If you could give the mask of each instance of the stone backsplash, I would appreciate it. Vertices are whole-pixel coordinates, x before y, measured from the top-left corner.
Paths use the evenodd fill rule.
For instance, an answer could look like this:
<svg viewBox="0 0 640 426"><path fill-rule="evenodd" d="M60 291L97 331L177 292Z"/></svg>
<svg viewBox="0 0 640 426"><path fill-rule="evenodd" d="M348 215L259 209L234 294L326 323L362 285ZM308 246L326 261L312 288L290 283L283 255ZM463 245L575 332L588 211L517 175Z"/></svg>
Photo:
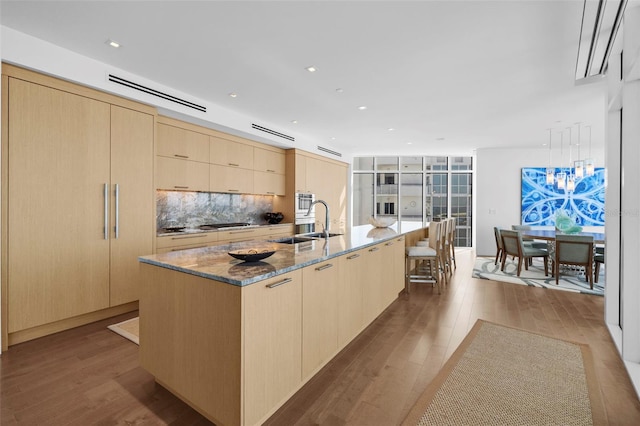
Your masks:
<svg viewBox="0 0 640 426"><path fill-rule="evenodd" d="M267 212L273 211L273 196L217 193L170 191L156 191L156 215L157 229L169 227L180 227L195 228L201 225L213 223L234 223L243 222L262 225L267 223L263 216Z"/></svg>

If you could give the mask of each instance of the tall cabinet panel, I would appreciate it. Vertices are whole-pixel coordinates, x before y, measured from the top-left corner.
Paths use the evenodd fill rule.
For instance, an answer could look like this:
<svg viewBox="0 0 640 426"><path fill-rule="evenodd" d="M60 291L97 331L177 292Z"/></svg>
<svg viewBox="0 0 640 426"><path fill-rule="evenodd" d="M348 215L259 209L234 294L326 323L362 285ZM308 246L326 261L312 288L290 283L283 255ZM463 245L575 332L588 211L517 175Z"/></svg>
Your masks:
<svg viewBox="0 0 640 426"><path fill-rule="evenodd" d="M105 226L108 214L105 207L108 202L110 142L110 104L16 79L9 79L9 115L8 218L8 333L109 307L109 240Z"/></svg>
<svg viewBox="0 0 640 426"><path fill-rule="evenodd" d="M110 230L111 236L110 306L114 306L138 300L138 284L141 279L137 257L153 252L152 242L154 237L153 206L153 145L154 117L148 114L112 105L111 110L111 189L113 198Z"/></svg>

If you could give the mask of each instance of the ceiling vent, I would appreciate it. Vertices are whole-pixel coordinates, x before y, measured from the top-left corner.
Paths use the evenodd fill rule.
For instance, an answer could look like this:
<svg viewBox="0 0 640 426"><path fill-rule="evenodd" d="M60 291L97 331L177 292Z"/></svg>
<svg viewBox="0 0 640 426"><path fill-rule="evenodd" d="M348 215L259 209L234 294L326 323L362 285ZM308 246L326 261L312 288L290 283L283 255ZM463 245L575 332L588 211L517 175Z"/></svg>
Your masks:
<svg viewBox="0 0 640 426"><path fill-rule="evenodd" d="M321 146L317 146L317 149L324 152L340 157L342 157L342 154L338 152L332 150Z"/></svg>
<svg viewBox="0 0 640 426"><path fill-rule="evenodd" d="M108 74L108 81L128 87L138 91L142 92L185 106L202 112L206 112L206 107L171 95L142 85L120 77L116 76L112 74Z"/></svg>
<svg viewBox="0 0 640 426"><path fill-rule="evenodd" d="M593 77L603 76L606 72L608 59L612 49L628 0L607 0L589 1L585 0L583 10L575 75L576 81Z"/></svg>
<svg viewBox="0 0 640 426"><path fill-rule="evenodd" d="M275 136L294 142L295 138L292 136L287 135L265 127L252 123L251 125L253 129L268 133Z"/></svg>

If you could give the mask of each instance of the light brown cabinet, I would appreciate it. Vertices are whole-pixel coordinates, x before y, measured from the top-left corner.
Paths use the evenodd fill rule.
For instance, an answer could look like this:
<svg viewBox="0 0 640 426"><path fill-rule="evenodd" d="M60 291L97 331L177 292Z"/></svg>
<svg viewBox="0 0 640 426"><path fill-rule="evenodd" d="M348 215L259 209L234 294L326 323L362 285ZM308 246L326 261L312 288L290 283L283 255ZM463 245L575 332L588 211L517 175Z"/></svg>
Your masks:
<svg viewBox="0 0 640 426"><path fill-rule="evenodd" d="M246 169L212 164L210 167L210 175L209 192L230 193L241 193L248 194L253 193L253 171Z"/></svg>
<svg viewBox="0 0 640 426"><path fill-rule="evenodd" d="M216 244L218 240L218 232L203 232L203 233L180 235L164 235L156 237L156 253L164 253L168 252L194 248L201 248Z"/></svg>
<svg viewBox="0 0 640 426"><path fill-rule="evenodd" d="M180 159L156 156L156 189L175 190L200 191L209 191L210 178L209 174L210 168L209 164Z"/></svg>
<svg viewBox="0 0 640 426"><path fill-rule="evenodd" d="M3 276L7 277L7 329L9 345L63 329L59 322L136 300L138 296L138 269L137 256L151 253L153 238L153 151L154 117L149 108L144 112L87 97L84 89L77 89L82 95L73 93L75 86L25 71L15 71L37 79L39 84L16 78L8 78L8 137L3 142L3 151L7 153L6 181L9 185L2 199L8 213L4 219L10 232L6 240L7 260Z"/></svg>
<svg viewBox="0 0 640 426"><path fill-rule="evenodd" d="M302 377L306 378L310 376L335 355L338 347L338 298L339 276L338 258L332 260L303 268L302 329Z"/></svg>
<svg viewBox="0 0 640 426"><path fill-rule="evenodd" d="M370 291L366 287L366 270L371 266L366 263L368 249L362 249L355 252L339 257L340 285L338 291L338 343L339 349L347 345L356 335L360 333L365 326L364 307L364 291Z"/></svg>
<svg viewBox="0 0 640 426"><path fill-rule="evenodd" d="M210 139L210 156L209 163L229 167L235 167L245 169L253 170L254 166L254 150L253 146L217 137L211 136Z"/></svg>
<svg viewBox="0 0 640 426"><path fill-rule="evenodd" d="M254 161L253 166L254 170L269 173L284 175L285 173L285 154L282 152L275 152L270 150L259 148L254 148Z"/></svg>
<svg viewBox="0 0 640 426"><path fill-rule="evenodd" d="M253 191L255 194L268 195L285 195L285 175L267 172L255 171L253 173Z"/></svg>
<svg viewBox="0 0 640 426"><path fill-rule="evenodd" d="M140 347L140 364L163 383L215 423L250 425L261 424L297 390L376 317L382 312L383 297L367 298L368 294L384 288L380 265L374 274L369 274L374 260L379 266L382 255L389 249L389 255L400 255L400 264L405 257L397 248L401 242L394 239L393 244L386 246L382 243L242 287L148 264L141 265L145 273L141 306L140 332L145 338ZM397 275L392 281L402 280L403 273L393 268ZM369 303L369 318L364 317L365 303ZM394 264L398 259L385 259L385 263Z"/></svg>
<svg viewBox="0 0 640 426"><path fill-rule="evenodd" d="M157 140L156 155L166 157L199 162L209 163L210 151L210 144L208 135L158 122L157 129Z"/></svg>
<svg viewBox="0 0 640 426"><path fill-rule="evenodd" d="M258 424L268 412L285 401L293 389L297 388L302 383L302 341L302 270L297 270L290 273L269 279L243 289L244 340L245 344L244 357L244 423L249 425Z"/></svg>

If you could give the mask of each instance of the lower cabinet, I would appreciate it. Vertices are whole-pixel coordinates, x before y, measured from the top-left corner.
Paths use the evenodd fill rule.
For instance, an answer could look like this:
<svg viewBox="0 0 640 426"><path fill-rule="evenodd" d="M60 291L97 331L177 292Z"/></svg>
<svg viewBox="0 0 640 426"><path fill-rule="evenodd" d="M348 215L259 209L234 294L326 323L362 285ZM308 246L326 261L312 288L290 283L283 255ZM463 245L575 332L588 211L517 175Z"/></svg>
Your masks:
<svg viewBox="0 0 640 426"><path fill-rule="evenodd" d="M339 272L338 259L332 259L328 261L303 268L303 294L302 307L303 317L302 322L303 326L302 333L302 377L307 378L328 361L336 353L338 345L338 300Z"/></svg>
<svg viewBox="0 0 640 426"><path fill-rule="evenodd" d="M397 295L398 283L402 282L403 271L395 268L405 260L401 237L356 251L242 287L145 263L141 264L144 280L140 302L140 363L161 384L217 424L234 425L260 425L281 406L308 380L372 321ZM397 276L382 274L383 268L388 268Z"/></svg>
<svg viewBox="0 0 640 426"><path fill-rule="evenodd" d="M397 298L399 293L404 289L404 256L405 250L404 237L399 237L390 241L383 243L381 249L383 259L381 271L382 282L381 295L381 303L380 310L384 310Z"/></svg>
<svg viewBox="0 0 640 426"><path fill-rule="evenodd" d="M244 359L244 424L256 424L275 407L279 406L301 383L302 357L302 270L298 270L246 287L243 291L244 340L245 344Z"/></svg>
<svg viewBox="0 0 640 426"><path fill-rule="evenodd" d="M367 259L367 248L339 257L340 285L338 291L338 344L340 348L346 346L355 336L361 332L365 325L364 304L364 294L366 286L366 270L368 266Z"/></svg>

